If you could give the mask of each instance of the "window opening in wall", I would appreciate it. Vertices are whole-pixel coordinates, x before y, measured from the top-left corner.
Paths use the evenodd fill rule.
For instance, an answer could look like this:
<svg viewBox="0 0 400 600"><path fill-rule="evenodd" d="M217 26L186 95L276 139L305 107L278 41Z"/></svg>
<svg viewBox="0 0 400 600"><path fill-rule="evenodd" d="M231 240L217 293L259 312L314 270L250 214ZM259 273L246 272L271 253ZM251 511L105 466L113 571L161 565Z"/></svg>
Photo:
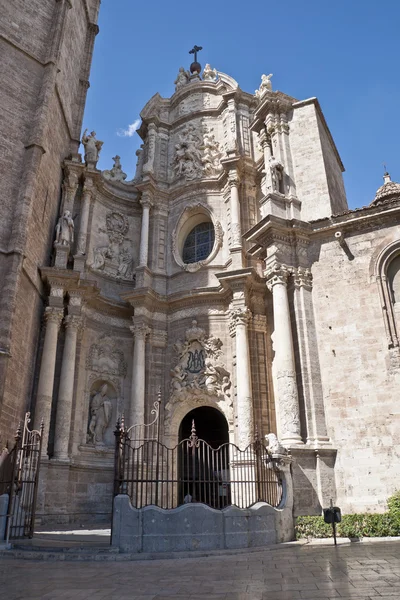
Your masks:
<svg viewBox="0 0 400 600"><path fill-rule="evenodd" d="M204 260L211 254L214 245L215 233L213 225L211 222L204 222L195 226L188 235L185 241L182 254L183 262L187 264L194 263Z"/></svg>

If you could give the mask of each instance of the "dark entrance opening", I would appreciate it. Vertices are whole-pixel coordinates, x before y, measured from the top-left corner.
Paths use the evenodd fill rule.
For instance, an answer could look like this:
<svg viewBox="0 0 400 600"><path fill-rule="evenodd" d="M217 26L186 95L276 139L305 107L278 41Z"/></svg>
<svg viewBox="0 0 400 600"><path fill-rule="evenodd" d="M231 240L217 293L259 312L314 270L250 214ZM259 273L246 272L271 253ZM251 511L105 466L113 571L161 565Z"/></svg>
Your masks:
<svg viewBox="0 0 400 600"><path fill-rule="evenodd" d="M216 409L211 407L199 407L189 412L183 419L180 426L179 435L179 442L190 437L192 425L194 419L197 436L208 443L212 448L216 449L221 445L229 442L229 434L227 421L222 413Z"/></svg>
<svg viewBox="0 0 400 600"><path fill-rule="evenodd" d="M230 504L230 487L227 482L229 478L229 434L227 421L221 412L211 407L199 407L189 412L182 421L179 432L180 447L179 456L179 503L203 502L215 508L222 508ZM202 440L198 448L191 447L188 442L182 441L190 438L193 420L195 425L197 437Z"/></svg>

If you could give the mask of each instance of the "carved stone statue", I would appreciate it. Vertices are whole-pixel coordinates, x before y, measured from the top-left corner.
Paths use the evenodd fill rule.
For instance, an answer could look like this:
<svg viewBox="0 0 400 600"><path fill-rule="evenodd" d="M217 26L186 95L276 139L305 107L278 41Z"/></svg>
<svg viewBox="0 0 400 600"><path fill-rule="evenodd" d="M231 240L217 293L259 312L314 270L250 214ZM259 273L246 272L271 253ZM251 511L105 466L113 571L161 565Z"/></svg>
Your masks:
<svg viewBox="0 0 400 600"><path fill-rule="evenodd" d="M184 68L185 67L180 67L179 70L176 80L174 82L176 91L188 83L190 79L190 75L189 74Z"/></svg>
<svg viewBox="0 0 400 600"><path fill-rule="evenodd" d="M63 215L59 219L56 228L56 236L55 243L62 245L70 245L74 240L74 223L70 211L66 210Z"/></svg>
<svg viewBox="0 0 400 600"><path fill-rule="evenodd" d="M91 417L89 425L88 441L97 445L104 445L103 436L110 423L112 414L112 404L111 399L107 396L108 385L104 384L98 392L93 395L90 405L90 413Z"/></svg>
<svg viewBox="0 0 400 600"><path fill-rule="evenodd" d="M85 149L85 156L84 156L86 164L89 167L95 168L98 161L103 142L96 139L96 132L92 131L88 136L87 133L87 128L82 137L82 143Z"/></svg>
<svg viewBox="0 0 400 600"><path fill-rule="evenodd" d="M274 433L270 433L266 435L265 434L266 444L266 445L268 449L271 454L283 455L287 455L288 454L288 450L280 443L277 437Z"/></svg>
<svg viewBox="0 0 400 600"><path fill-rule="evenodd" d="M127 174L122 171L120 156L116 155L112 160L114 161L114 165L112 169L103 171L103 177L111 181L118 181L122 182L126 180Z"/></svg>
<svg viewBox="0 0 400 600"><path fill-rule="evenodd" d="M211 68L210 64L206 63L203 73L203 80L206 81L216 81L218 74L216 70Z"/></svg>
<svg viewBox="0 0 400 600"><path fill-rule="evenodd" d="M133 273L133 268L134 268L132 256L128 249L124 248L119 252L119 264L117 272L117 276L126 279L132 279Z"/></svg>
<svg viewBox="0 0 400 600"><path fill-rule="evenodd" d="M281 182L283 178L283 166L273 155L269 159L269 165L271 176L272 191L277 192L281 192Z"/></svg>
<svg viewBox="0 0 400 600"><path fill-rule="evenodd" d="M262 98L267 91L272 91L272 86L271 79L273 75L274 74L269 74L268 76L264 74L261 77L261 83L259 89L255 91L255 96L260 99Z"/></svg>

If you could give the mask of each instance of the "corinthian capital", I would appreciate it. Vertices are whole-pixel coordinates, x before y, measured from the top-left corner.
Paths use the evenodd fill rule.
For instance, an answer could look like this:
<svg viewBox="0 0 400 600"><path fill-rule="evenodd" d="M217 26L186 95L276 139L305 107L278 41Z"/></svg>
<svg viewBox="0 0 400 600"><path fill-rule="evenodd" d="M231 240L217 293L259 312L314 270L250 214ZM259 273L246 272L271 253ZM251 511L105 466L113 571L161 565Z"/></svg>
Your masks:
<svg viewBox="0 0 400 600"><path fill-rule="evenodd" d="M246 307L242 307L238 308L234 308L229 311L230 324L229 327L231 336L235 335L236 327L239 325L247 325L251 319L252 315L251 311Z"/></svg>
<svg viewBox="0 0 400 600"><path fill-rule="evenodd" d="M271 292L275 285L280 284L287 285L287 281L291 271L286 265L276 264L267 275L267 287Z"/></svg>
<svg viewBox="0 0 400 600"><path fill-rule="evenodd" d="M239 186L240 180L239 175L236 169L232 169L234 170L230 170L228 174L228 184L230 188Z"/></svg>
<svg viewBox="0 0 400 600"><path fill-rule="evenodd" d="M150 334L151 330L148 326L143 323L139 323L130 327L130 330L135 337L136 339L140 339L145 340L146 336Z"/></svg>
<svg viewBox="0 0 400 600"><path fill-rule="evenodd" d="M140 201L141 204L144 209L146 207L149 208L150 210L154 203L151 194L147 193L143 193L141 198Z"/></svg>
<svg viewBox="0 0 400 600"><path fill-rule="evenodd" d="M83 331L84 327L84 320L82 316L72 315L67 315L64 320L65 327L68 329L74 329L79 331L79 332Z"/></svg>
<svg viewBox="0 0 400 600"><path fill-rule="evenodd" d="M64 314L64 308L46 307L44 315L45 322L48 323L53 323L57 324L58 327L60 327Z"/></svg>

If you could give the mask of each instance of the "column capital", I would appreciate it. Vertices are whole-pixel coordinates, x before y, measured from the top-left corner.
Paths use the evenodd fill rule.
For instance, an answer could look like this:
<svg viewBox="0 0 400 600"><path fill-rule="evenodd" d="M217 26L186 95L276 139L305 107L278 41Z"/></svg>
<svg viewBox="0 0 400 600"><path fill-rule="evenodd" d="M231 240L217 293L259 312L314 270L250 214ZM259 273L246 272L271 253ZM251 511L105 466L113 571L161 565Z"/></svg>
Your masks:
<svg viewBox="0 0 400 600"><path fill-rule="evenodd" d="M232 308L229 312L229 316L230 320L229 327L231 338L235 335L237 325L244 325L246 326L249 322L252 316L251 312L248 308L244 306L245 307Z"/></svg>
<svg viewBox="0 0 400 600"><path fill-rule="evenodd" d="M44 318L46 323L56 323L59 328L60 326L64 316L64 309L62 308L58 308L49 306L45 308Z"/></svg>
<svg viewBox="0 0 400 600"><path fill-rule="evenodd" d="M269 137L264 127L259 133L259 140L260 146L264 149L268 144L268 139Z"/></svg>
<svg viewBox="0 0 400 600"><path fill-rule="evenodd" d="M285 265L281 264L277 264L266 274L267 280L267 287L271 292L275 285L280 284L287 285L288 278L291 273L291 269Z"/></svg>
<svg viewBox="0 0 400 600"><path fill-rule="evenodd" d="M293 274L294 284L297 289L303 287L307 289L312 289L312 274L309 268L299 267L296 269L294 269Z"/></svg>
<svg viewBox="0 0 400 600"><path fill-rule="evenodd" d="M151 193L146 192L142 194L140 201L140 202L143 208L147 207L147 208L151 209L153 207L154 203Z"/></svg>
<svg viewBox="0 0 400 600"><path fill-rule="evenodd" d="M91 197L94 191L94 184L93 179L89 178L86 178L84 184L83 190L83 194L88 196Z"/></svg>
<svg viewBox="0 0 400 600"><path fill-rule="evenodd" d="M137 340L138 339L145 340L146 336L150 334L151 330L148 326L143 323L139 323L131 326L130 325L130 330Z"/></svg>
<svg viewBox="0 0 400 600"><path fill-rule="evenodd" d="M240 183L240 178L238 173L236 169L231 169L228 173L228 184L229 188L236 187L238 187Z"/></svg>
<svg viewBox="0 0 400 600"><path fill-rule="evenodd" d="M82 316L72 315L67 315L64 320L65 327L68 329L75 330L79 332L83 331L85 324L84 320Z"/></svg>

